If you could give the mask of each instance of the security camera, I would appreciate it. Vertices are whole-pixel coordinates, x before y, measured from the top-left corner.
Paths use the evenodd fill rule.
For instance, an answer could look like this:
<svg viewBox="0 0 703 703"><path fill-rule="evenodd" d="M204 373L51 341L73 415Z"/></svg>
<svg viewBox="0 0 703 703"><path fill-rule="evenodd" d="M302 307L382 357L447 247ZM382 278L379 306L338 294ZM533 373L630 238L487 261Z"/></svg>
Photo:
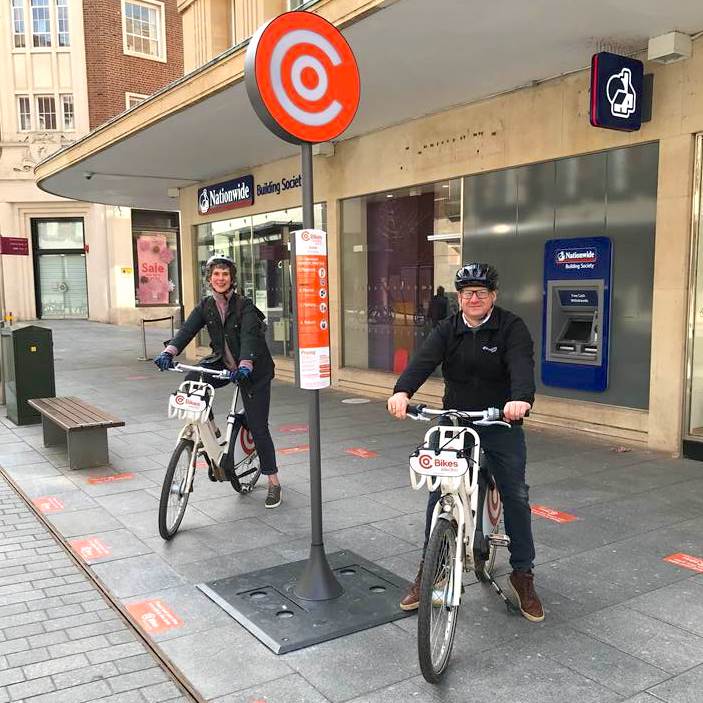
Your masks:
<svg viewBox="0 0 703 703"><path fill-rule="evenodd" d="M94 174L93 172L86 172L84 175L84 176L86 180L90 180L93 178Z"/></svg>

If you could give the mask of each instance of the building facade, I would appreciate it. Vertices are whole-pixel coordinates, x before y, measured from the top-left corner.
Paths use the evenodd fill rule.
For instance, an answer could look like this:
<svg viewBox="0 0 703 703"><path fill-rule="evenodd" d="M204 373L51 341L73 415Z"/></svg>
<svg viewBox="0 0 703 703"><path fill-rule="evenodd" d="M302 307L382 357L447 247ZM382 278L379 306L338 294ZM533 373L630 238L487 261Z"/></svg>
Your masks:
<svg viewBox="0 0 703 703"><path fill-rule="evenodd" d="M434 323L431 300L444 287L447 314L457 307L452 275L464 260L491 260L503 278L498 302L523 316L534 338L538 395L531 421L641 442L656 450L699 455L703 433L703 297L699 234L703 115L703 41L697 34L703 27L703 15L679 20L692 41L690 55L670 64L646 60L647 35L667 29L662 23L641 29L643 39L628 52L645 60L645 72L653 76L652 115L636 133L598 129L589 123L590 71L584 67L593 50L584 49L580 63L566 71L563 64L544 79L519 82L491 97L462 100L457 85L442 94L441 71L461 56L449 54L453 35L447 35L424 60L437 77L420 92L430 104L417 104L411 117L392 107L412 100L402 89L404 65L382 86L379 75L412 44L396 46L390 29L410 35L415 23L431 37L431 13L417 21L418 3L324 0L303 5L344 28L362 66L362 93L380 99L362 102L356 132L315 156L316 225L327 229L329 240L333 386L355 392L384 396ZM260 136L242 90L244 46L226 49L238 35L237 8L270 9L264 2L234 3L196 0L180 5L184 25L201 31L184 33L186 66L194 69L179 86L141 106L108 135L96 135L82 152L67 150L37 170L43 188L70 192L72 175L113 140L138 133L155 141L186 134L188 111L213 127L228 122L218 116L224 94L242 135L227 156L236 167L225 168L214 143L199 135L201 150L211 146L206 159L170 185L178 188L181 217L184 306L189 310L203 291L203 264L211 250L227 252L238 261L240 286L269 317L268 333L279 376L291 379L289 233L301 226L300 159L289 150L284 158ZM548 286L546 253L554 241L567 242L564 256L587 252L593 238L607 240L610 252L608 341L604 341L605 311L569 327L557 319L561 338L547 335ZM606 382L598 389L555 382L546 370L558 341L577 345L583 356L607 354ZM199 188L253 178L254 204L212 212L199 207ZM419 399L441 403L442 383L437 376L424 384ZM114 198L139 201L140 193L125 179ZM363 56L382 35L386 44L374 63ZM163 158L157 165L171 174L185 162ZM135 164L132 177L137 180L147 172L146 164ZM193 356L203 353L203 338L187 352ZM441 1L435 8L459 13L453 4ZM380 106L381 88L394 100ZM494 31L509 26L496 16ZM603 31L613 23L603 15ZM210 177L200 177L208 163Z"/></svg>
<svg viewBox="0 0 703 703"><path fill-rule="evenodd" d="M0 54L4 68L0 76L0 235L28 239L28 256L2 256L5 312L20 320L40 318L86 318L103 321L136 321L139 317L140 284L136 273L139 238L160 236L157 242L170 242L168 257L177 262L178 215L140 215L136 227L129 209L50 196L36 187L33 171L36 164L62 148L83 138L88 132L182 75L182 42L179 17L174 2L43 0L10 0L0 8ZM178 303L178 276L174 275L174 290L155 299L169 310Z"/></svg>

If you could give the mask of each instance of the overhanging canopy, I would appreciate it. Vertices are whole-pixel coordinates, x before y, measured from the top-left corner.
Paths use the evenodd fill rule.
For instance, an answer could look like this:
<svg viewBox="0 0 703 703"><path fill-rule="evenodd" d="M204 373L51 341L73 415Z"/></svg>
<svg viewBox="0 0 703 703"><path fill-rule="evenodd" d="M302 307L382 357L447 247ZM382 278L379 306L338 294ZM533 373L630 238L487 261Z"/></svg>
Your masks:
<svg viewBox="0 0 703 703"><path fill-rule="evenodd" d="M675 29L692 35L703 28L703 4L698 0L596 0L573 3L560 0L508 0L492 3L474 0L380 0L375 9L342 29L356 55L361 75L362 95L359 111L345 139L582 68L589 64L592 53L605 45L622 52L644 50L649 38ZM168 196L167 190L213 179L296 154L297 148L273 136L260 122L249 103L243 80L243 47L227 53L41 163L36 170L39 187L48 192L78 200L154 209L176 209L177 201ZM212 78L228 66L232 72L218 84ZM163 104L171 106L161 114L153 111Z"/></svg>

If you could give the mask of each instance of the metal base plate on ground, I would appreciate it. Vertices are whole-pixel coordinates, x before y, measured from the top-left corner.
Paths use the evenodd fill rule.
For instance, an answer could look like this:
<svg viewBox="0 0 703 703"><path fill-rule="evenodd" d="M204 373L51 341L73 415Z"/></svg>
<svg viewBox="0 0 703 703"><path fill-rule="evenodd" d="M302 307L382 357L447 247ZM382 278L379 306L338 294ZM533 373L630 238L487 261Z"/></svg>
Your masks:
<svg viewBox="0 0 703 703"><path fill-rule="evenodd" d="M296 596L293 589L305 566L305 560L200 584L196 587L221 607L264 644L275 653L282 654L412 615L399 609L399 602L409 582L350 551L339 551L327 556L331 568L345 591L339 598L322 601L308 601Z"/></svg>

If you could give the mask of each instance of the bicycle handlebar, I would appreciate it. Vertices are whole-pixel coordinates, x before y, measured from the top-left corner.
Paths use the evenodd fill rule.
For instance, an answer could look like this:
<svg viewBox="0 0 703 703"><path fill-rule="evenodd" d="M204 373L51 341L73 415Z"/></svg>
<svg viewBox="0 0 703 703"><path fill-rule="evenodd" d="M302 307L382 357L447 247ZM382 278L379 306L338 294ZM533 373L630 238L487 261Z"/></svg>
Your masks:
<svg viewBox="0 0 703 703"><path fill-rule="evenodd" d="M469 421L479 426L500 425L510 427L512 426L503 416L502 411L498 408L489 408L479 411L468 411L447 409L441 410L430 408L423 404L417 405L407 405L406 414L415 420L422 421L430 421L434 417L439 417L449 415L460 419ZM529 410L525 415L525 417L529 416Z"/></svg>
<svg viewBox="0 0 703 703"><path fill-rule="evenodd" d="M182 363L176 363L170 370L175 372L184 373L188 371L191 371L213 376L219 379L225 380L229 380L230 376L230 372L226 369L220 370L207 369L206 367L186 365Z"/></svg>

